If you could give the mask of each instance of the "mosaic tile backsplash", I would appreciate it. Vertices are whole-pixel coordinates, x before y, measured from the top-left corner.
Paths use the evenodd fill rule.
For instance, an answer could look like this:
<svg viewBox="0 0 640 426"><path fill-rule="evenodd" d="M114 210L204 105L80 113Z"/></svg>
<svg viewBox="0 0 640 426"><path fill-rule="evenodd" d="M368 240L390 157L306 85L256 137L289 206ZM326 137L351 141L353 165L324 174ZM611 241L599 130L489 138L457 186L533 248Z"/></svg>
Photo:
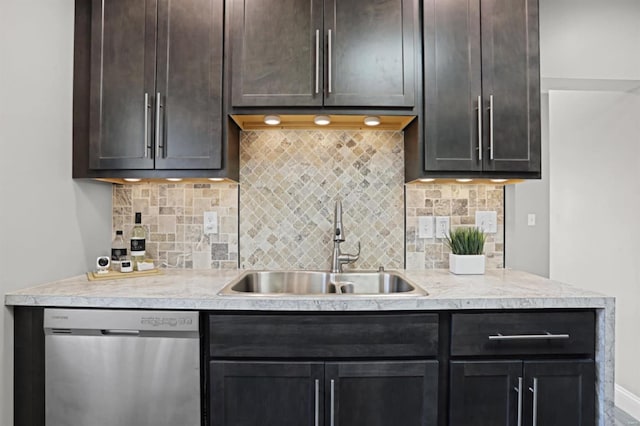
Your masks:
<svg viewBox="0 0 640 426"><path fill-rule="evenodd" d="M241 137L240 162L240 265L247 269L330 269L333 244L333 217L335 199L342 198L344 230L346 241L341 245L343 252L356 253L358 241L362 248L360 259L344 269L377 269L380 264L388 268L402 268L404 261L404 225L403 204L404 162L402 133L391 131L338 131L295 130L277 131L244 131Z"/></svg>
<svg viewBox="0 0 640 426"><path fill-rule="evenodd" d="M448 268L448 250L441 238L420 239L417 234L418 216L450 216L451 227L474 226L476 210L492 210L498 212L498 234L489 234L485 248L488 268L501 268L503 264L503 222L504 212L503 187L499 185L404 184L403 136L401 132L387 131L289 130L241 132L240 185L228 183L180 184L133 184L113 186L113 231L123 229L127 241L137 211L142 212L142 221L148 231L147 252L158 264L165 267L231 269L242 267L248 269L329 269L333 245L332 234L334 203L337 198L342 198L345 241L342 245L343 252L355 253L359 241L362 247L360 260L344 269L376 269L381 265L388 269L405 268L412 269ZM205 235L203 227L204 211L215 211L218 216L218 234Z"/></svg>
<svg viewBox="0 0 640 426"><path fill-rule="evenodd" d="M418 231L418 216L450 216L450 229L467 226L475 226L475 211L493 211L497 212L498 233L494 234L488 234L485 242L486 268L493 269L502 268L504 263L503 257L504 247L504 189L502 185L490 185L420 184L406 184L406 269L420 269L449 268L448 256L450 251L442 239L434 238L419 238Z"/></svg>
<svg viewBox="0 0 640 426"><path fill-rule="evenodd" d="M236 269L238 262L238 191L237 184L221 183L209 184L147 184L113 185L113 235L117 229L123 230L127 242L134 222L134 212L142 212L142 223L147 229L147 257L151 257L156 264L166 267L205 269ZM218 234L204 235L203 216L205 211L216 211L218 218Z"/></svg>

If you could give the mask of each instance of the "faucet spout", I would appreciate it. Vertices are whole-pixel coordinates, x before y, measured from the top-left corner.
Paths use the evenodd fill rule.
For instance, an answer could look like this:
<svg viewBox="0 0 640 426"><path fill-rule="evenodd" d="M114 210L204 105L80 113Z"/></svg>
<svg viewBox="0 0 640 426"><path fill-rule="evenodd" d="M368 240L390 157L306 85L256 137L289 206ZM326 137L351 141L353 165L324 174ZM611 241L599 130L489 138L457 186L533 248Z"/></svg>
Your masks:
<svg viewBox="0 0 640 426"><path fill-rule="evenodd" d="M333 229L334 233L333 237L334 243L331 272L336 273L342 273L342 264L353 263L359 259L360 251L360 242L358 242L358 252L354 255L352 254L342 253L340 247L340 243L345 241L342 219L342 205L340 200L338 200L335 205L334 214L334 225Z"/></svg>
<svg viewBox="0 0 640 426"><path fill-rule="evenodd" d="M333 238L334 242L343 242L345 241L343 229L342 218L342 205L340 200L337 200L335 204L334 213L334 234Z"/></svg>

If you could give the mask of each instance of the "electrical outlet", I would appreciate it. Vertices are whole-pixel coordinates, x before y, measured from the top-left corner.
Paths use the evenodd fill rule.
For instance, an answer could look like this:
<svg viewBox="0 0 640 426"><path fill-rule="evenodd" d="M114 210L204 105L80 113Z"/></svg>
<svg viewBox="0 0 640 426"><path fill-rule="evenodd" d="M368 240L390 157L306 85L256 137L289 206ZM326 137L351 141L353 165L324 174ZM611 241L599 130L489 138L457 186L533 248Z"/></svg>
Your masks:
<svg viewBox="0 0 640 426"><path fill-rule="evenodd" d="M217 212L213 211L204 212L204 234L218 234L218 221Z"/></svg>
<svg viewBox="0 0 640 426"><path fill-rule="evenodd" d="M445 216L440 216L435 218L436 230L436 238L445 238L449 235L450 225L450 218Z"/></svg>
<svg viewBox="0 0 640 426"><path fill-rule="evenodd" d="M433 238L435 235L435 218L432 216L419 216L418 219L418 238Z"/></svg>
<svg viewBox="0 0 640 426"><path fill-rule="evenodd" d="M527 224L529 225L527 226L535 226L536 224L536 215L532 213L529 213L527 218L528 220Z"/></svg>
<svg viewBox="0 0 640 426"><path fill-rule="evenodd" d="M497 212L493 211L477 211L475 217L476 226L480 229L486 234L497 233Z"/></svg>

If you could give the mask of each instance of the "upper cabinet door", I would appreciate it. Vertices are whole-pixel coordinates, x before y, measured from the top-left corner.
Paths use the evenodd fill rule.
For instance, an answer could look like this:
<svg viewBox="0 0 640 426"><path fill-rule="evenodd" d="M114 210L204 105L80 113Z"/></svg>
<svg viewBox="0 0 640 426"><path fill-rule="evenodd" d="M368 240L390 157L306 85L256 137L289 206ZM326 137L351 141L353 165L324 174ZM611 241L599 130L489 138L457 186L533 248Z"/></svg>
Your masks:
<svg viewBox="0 0 640 426"><path fill-rule="evenodd" d="M152 101L154 97L155 81L156 22L157 6L156 0L118 1L92 0L91 38L90 137L90 169L152 169L154 165L152 149Z"/></svg>
<svg viewBox="0 0 640 426"><path fill-rule="evenodd" d="M483 106L488 121L485 127L485 137L487 141L485 145L484 170L504 172L540 172L540 91L539 58L538 0L482 0L481 5Z"/></svg>
<svg viewBox="0 0 640 426"><path fill-rule="evenodd" d="M325 23L326 61L325 106L378 107L413 107L415 103L415 94L416 56L418 7L416 0L325 0Z"/></svg>
<svg viewBox="0 0 640 426"><path fill-rule="evenodd" d="M322 106L323 68L323 14L321 0L228 0L227 5L231 8L229 25L231 72L229 78L231 82L232 106L237 107L260 106Z"/></svg>
<svg viewBox="0 0 640 426"><path fill-rule="evenodd" d="M154 107L155 169L221 169L222 112L223 0L158 0L158 48L157 52L158 78Z"/></svg>
<svg viewBox="0 0 640 426"><path fill-rule="evenodd" d="M424 0L424 90L425 110L424 114L425 126L425 171L482 171L480 149L483 144L482 135L482 111L477 108L482 104L481 63L479 5L478 0Z"/></svg>

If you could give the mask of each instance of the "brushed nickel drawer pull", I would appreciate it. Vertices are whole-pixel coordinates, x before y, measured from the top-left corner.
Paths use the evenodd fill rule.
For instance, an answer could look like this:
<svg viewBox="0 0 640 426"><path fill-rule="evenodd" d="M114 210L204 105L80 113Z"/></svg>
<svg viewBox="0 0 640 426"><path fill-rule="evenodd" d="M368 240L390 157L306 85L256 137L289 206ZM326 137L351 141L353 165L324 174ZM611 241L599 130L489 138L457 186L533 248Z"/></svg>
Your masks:
<svg viewBox="0 0 640 426"><path fill-rule="evenodd" d="M503 341L533 340L565 340L570 339L570 334L554 334L547 332L544 334L533 334L511 335L505 335L498 333L495 335L489 335L488 338L490 340Z"/></svg>

